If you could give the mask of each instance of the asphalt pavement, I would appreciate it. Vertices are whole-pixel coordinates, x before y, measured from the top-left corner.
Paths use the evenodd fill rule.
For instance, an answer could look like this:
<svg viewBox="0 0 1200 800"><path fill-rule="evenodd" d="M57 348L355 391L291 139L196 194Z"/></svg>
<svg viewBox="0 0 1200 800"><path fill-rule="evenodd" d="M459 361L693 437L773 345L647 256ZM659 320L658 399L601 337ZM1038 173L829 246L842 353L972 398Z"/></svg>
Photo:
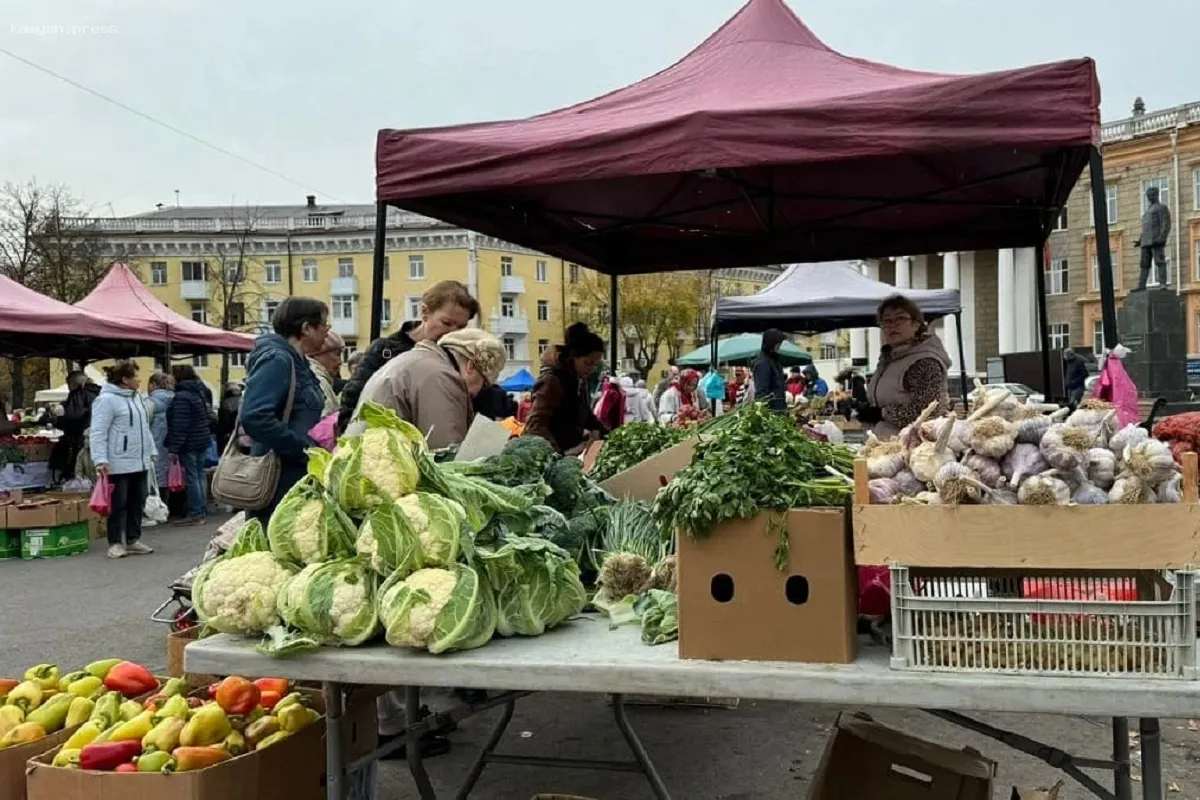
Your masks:
<svg viewBox="0 0 1200 800"><path fill-rule="evenodd" d="M0 676L15 676L34 663L52 662L69 671L98 658L123 657L164 670L166 627L149 621L150 612L168 596L167 585L198 562L221 517L202 528L160 527L146 530L145 539L158 552L111 562L104 557L104 542L94 542L88 553L54 560L0 562ZM629 716L673 795L681 800L741 800L803 797L839 708L742 701L736 709L633 707ZM500 748L505 753L623 760L629 758L604 697L590 695L544 694L522 700ZM524 800L539 792L572 794L600 800L635 800L653 797L640 776L625 773L580 771L495 765L486 770L472 797L488 800ZM970 746L1001 763L996 798L1008 800L1010 786L1050 786L1063 775L1042 762L923 714L889 709L865 709L880 721L955 747ZM1078 756L1108 757L1112 743L1107 721L1074 717L991 714L980 716L991 724L1039 738ZM1167 798L1200 799L1200 729L1196 722L1164 720L1164 770L1169 783ZM466 720L452 736L453 750L428 763L438 793L450 797L499 711ZM415 798L401 762L387 762L380 773L380 800ZM1059 800L1081 800L1091 797L1068 779Z"/></svg>

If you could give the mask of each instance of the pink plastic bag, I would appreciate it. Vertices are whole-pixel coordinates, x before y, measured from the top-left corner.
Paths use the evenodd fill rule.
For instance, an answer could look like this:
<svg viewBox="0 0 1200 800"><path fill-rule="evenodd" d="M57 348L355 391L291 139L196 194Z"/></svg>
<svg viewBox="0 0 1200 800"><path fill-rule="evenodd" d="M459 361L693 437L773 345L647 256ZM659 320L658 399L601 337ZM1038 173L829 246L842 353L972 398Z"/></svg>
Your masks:
<svg viewBox="0 0 1200 800"><path fill-rule="evenodd" d="M1097 397L1112 403L1117 412L1118 429L1131 424L1138 424L1141 420L1136 386L1125 370L1120 356L1111 354L1105 359L1095 391Z"/></svg>
<svg viewBox="0 0 1200 800"><path fill-rule="evenodd" d="M167 488L170 493L180 493L186 491L186 480L184 468L180 462L177 460L171 463L168 470L167 479Z"/></svg>
<svg viewBox="0 0 1200 800"><path fill-rule="evenodd" d="M858 566L858 612L860 616L871 617L885 617L891 613L891 601L890 570L887 566Z"/></svg>
<svg viewBox="0 0 1200 800"><path fill-rule="evenodd" d="M332 452L336 445L336 426L338 418L338 413L332 413L322 419L310 430L309 435L312 440L319 446L327 450Z"/></svg>
<svg viewBox="0 0 1200 800"><path fill-rule="evenodd" d="M102 517L109 517L111 510L112 486L106 474L99 474L90 498L89 505L90 510Z"/></svg>

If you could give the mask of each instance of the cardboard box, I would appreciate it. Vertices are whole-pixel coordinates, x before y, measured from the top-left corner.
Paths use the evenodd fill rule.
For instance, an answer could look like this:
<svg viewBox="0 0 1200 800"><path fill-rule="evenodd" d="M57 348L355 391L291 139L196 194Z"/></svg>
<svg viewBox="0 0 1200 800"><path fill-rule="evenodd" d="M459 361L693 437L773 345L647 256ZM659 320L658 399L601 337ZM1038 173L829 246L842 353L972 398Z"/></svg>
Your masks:
<svg viewBox="0 0 1200 800"><path fill-rule="evenodd" d="M93 514L86 520L89 541L95 541L107 538L107 519Z"/></svg>
<svg viewBox="0 0 1200 800"><path fill-rule="evenodd" d="M0 528L0 560L7 560L16 559L21 557L21 535L19 531Z"/></svg>
<svg viewBox="0 0 1200 800"><path fill-rule="evenodd" d="M647 502L652 502L660 488L678 472L690 464L699 437L693 437L669 448L622 472L612 476L599 485L617 499L635 499Z"/></svg>
<svg viewBox="0 0 1200 800"><path fill-rule="evenodd" d="M15 795L16 800L325 800L327 779L325 767L325 725L323 720L272 747L242 756L203 770L167 775L134 775L61 769L50 765L61 741L55 742L55 750L35 749L39 755L22 767L27 795ZM364 755L377 747L375 694L367 692L351 698L345 718L343 746L347 763ZM318 694L312 705L323 710ZM10 795L0 793L0 798L10 800Z"/></svg>
<svg viewBox="0 0 1200 800"><path fill-rule="evenodd" d="M219 676L200 674L189 674L184 671L184 651L187 645L198 640L200 626L195 626L182 631L172 631L166 636L168 676L173 677L182 677L187 679L190 685L197 687L206 686L218 680Z"/></svg>
<svg viewBox="0 0 1200 800"><path fill-rule="evenodd" d="M954 750L874 722L867 714L841 715L828 741L807 796L808 800L844 800L848 798L886 798L890 800L990 800L997 763L970 749Z"/></svg>
<svg viewBox="0 0 1200 800"><path fill-rule="evenodd" d="M6 526L10 528L23 529L45 529L80 522L78 505L75 501L63 502L46 494L35 499L25 500L18 504L10 505L8 509Z"/></svg>
<svg viewBox="0 0 1200 800"><path fill-rule="evenodd" d="M21 558L26 560L61 557L86 552L88 548L89 536L87 523L76 523L52 528L26 529L21 532Z"/></svg>
<svg viewBox="0 0 1200 800"><path fill-rule="evenodd" d="M76 728L70 728L50 735L39 741L0 750L0 797L4 800L26 800L26 765L28 761L50 750L55 750L73 734Z"/></svg>
<svg viewBox="0 0 1200 800"><path fill-rule="evenodd" d="M785 514L761 514L751 520L732 520L719 526L711 535L698 541L681 534L677 539L679 618L679 656L688 659L785 661L821 663L851 663L855 660L857 640L856 582L847 515L842 508L793 509ZM775 550L784 531L789 541L788 564L784 570L775 569Z"/></svg>

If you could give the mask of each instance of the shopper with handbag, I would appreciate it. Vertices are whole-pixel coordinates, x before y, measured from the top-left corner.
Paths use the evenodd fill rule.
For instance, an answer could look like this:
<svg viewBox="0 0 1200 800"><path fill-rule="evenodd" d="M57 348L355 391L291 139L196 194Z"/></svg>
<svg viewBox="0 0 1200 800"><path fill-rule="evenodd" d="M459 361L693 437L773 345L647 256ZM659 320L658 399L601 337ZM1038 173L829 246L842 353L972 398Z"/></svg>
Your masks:
<svg viewBox="0 0 1200 800"><path fill-rule="evenodd" d="M234 434L224 452L212 485L217 499L232 506L245 509L248 517L260 519L265 530L272 513L284 494L304 476L307 466L306 449L315 445L308 433L321 418L325 400L306 358L321 349L329 330L327 305L317 300L304 297L287 297L276 309L272 322L274 332L259 336L249 357L239 420L239 425L251 442L250 452L244 452L238 445L239 436Z"/></svg>
<svg viewBox="0 0 1200 800"><path fill-rule="evenodd" d="M199 378L191 364L177 364L171 368L175 386L175 395L168 410L167 445L171 461L182 464L185 476L187 503L187 516L175 524L184 525L200 525L207 517L207 490L206 457L211 437L210 415L212 411L212 393Z"/></svg>
<svg viewBox="0 0 1200 800"><path fill-rule="evenodd" d="M91 453L99 478L109 483L112 489L107 527L108 558L118 559L130 554L148 554L154 551L141 541L143 509L147 492L147 472L152 469L156 450L145 407L138 395L139 382L138 367L135 362L120 362L108 369L107 381L92 405L89 439Z"/></svg>

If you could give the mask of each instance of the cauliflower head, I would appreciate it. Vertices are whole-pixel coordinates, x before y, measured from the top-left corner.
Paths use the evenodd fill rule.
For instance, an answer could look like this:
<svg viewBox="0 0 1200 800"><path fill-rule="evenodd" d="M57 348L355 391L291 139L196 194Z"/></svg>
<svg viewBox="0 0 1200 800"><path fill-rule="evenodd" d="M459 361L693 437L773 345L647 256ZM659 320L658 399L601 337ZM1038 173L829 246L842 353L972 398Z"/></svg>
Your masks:
<svg viewBox="0 0 1200 800"><path fill-rule="evenodd" d="M450 502L438 495L420 492L401 497L395 504L403 513L420 546L421 558L424 566L444 566L454 563L458 558L461 546L461 525L462 519Z"/></svg>
<svg viewBox="0 0 1200 800"><path fill-rule="evenodd" d="M388 577L400 571L403 577L425 565L420 541L410 522L410 517L398 503L390 502L381 504L371 511L359 530L355 545L357 553L368 558L371 566L380 576Z"/></svg>
<svg viewBox="0 0 1200 800"><path fill-rule="evenodd" d="M230 634L252 635L264 632L279 621L277 600L281 589L293 574L291 569L274 558L270 552L257 551L230 558L226 557L210 562L202 567L193 584L194 605L201 620L217 631Z"/></svg>
<svg viewBox="0 0 1200 800"><path fill-rule="evenodd" d="M419 468L413 453L413 443L395 430L380 428L370 428L361 436L362 464L361 469L364 477L392 498L397 499L415 491L420 478Z"/></svg>
<svg viewBox="0 0 1200 800"><path fill-rule="evenodd" d="M305 635L322 644L356 646L374 637L379 627L376 605L376 578L362 558L351 558L309 565L288 581L279 594L279 613L284 622L294 631Z"/></svg>
<svg viewBox="0 0 1200 800"><path fill-rule="evenodd" d="M475 570L463 564L452 564L444 568L426 568L418 570L402 580L394 577L382 588L379 603L379 611L389 644L425 649L434 654L479 647L491 639L496 630L496 606L491 589Z"/></svg>
<svg viewBox="0 0 1200 800"><path fill-rule="evenodd" d="M310 476L301 480L283 498L270 518L268 533L271 551L279 560L300 565L317 563L353 555L355 531L353 523L326 495L315 478Z"/></svg>

